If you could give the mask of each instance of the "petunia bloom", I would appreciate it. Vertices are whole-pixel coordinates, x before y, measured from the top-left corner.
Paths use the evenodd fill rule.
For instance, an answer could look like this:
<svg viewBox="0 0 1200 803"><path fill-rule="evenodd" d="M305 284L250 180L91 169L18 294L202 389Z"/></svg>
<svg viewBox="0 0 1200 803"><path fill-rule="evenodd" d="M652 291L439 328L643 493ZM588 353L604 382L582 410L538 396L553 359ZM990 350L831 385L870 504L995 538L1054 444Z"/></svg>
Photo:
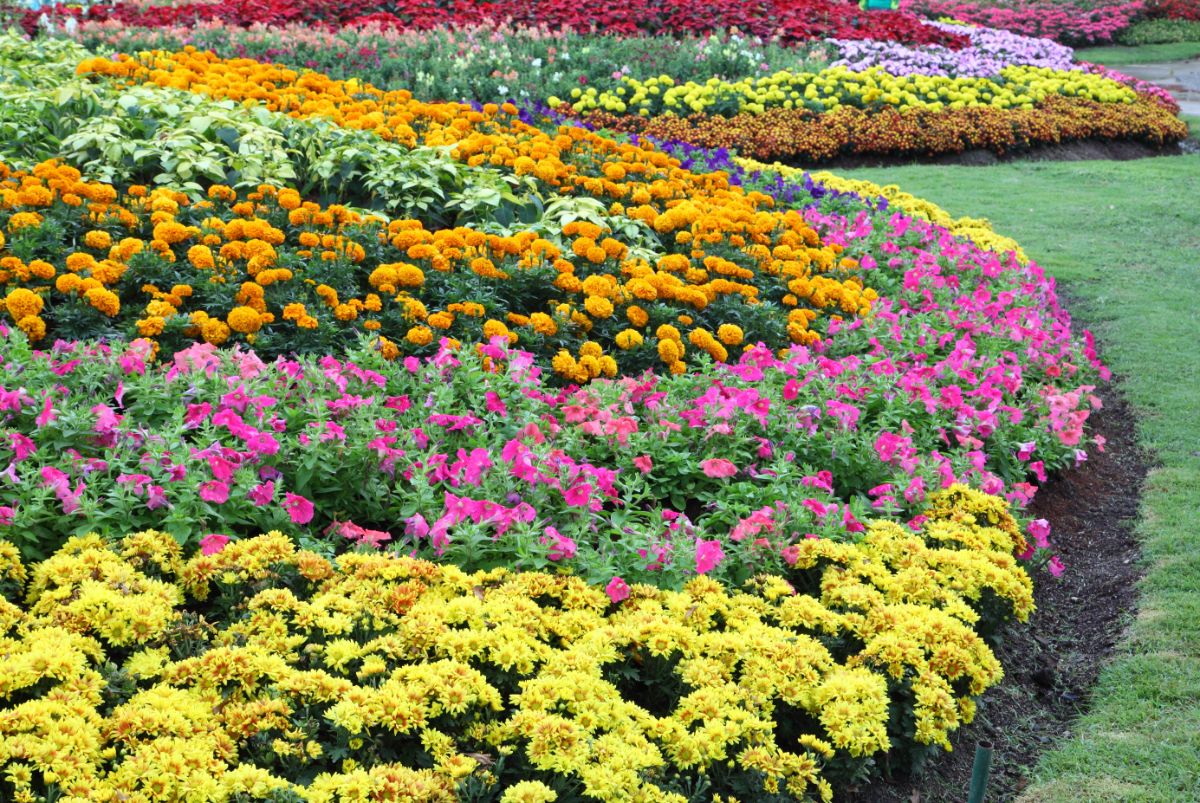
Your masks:
<svg viewBox="0 0 1200 803"><path fill-rule="evenodd" d="M314 513L314 507L312 502L303 496L291 493L287 493L285 496L284 506L287 510L292 522L296 524L307 524L312 520Z"/></svg>

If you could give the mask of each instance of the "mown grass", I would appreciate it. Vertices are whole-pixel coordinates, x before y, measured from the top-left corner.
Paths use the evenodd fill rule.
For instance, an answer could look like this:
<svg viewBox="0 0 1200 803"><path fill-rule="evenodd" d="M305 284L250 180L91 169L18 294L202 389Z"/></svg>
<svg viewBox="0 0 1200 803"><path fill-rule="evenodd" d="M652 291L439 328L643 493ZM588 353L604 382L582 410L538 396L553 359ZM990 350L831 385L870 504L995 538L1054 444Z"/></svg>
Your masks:
<svg viewBox="0 0 1200 803"><path fill-rule="evenodd" d="M1111 67L1118 67L1124 65L1187 60L1200 57L1200 41L1131 46L1110 46L1076 49L1075 53L1078 60L1101 64Z"/></svg>
<svg viewBox="0 0 1200 803"><path fill-rule="evenodd" d="M1200 801L1200 512L1200 232L1200 155L1127 161L1031 162L982 167L926 166L840 171L847 175L893 184L944 206L951 214L989 217L998 231L1015 237L1073 299L1075 320L1097 332L1103 354L1138 413L1139 436L1158 462L1147 482L1138 529L1146 568L1138 609L1114 661L1104 671L1086 712L1062 743L1031 768L1032 783L1020 799L1026 803L1082 803L1086 801Z"/></svg>

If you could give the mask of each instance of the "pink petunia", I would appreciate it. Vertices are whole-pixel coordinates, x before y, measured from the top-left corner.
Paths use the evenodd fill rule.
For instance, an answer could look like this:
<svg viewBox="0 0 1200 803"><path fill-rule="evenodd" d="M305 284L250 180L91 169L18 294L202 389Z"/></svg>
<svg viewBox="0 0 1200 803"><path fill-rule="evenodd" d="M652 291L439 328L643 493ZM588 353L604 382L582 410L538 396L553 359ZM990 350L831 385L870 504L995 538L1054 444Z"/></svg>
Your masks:
<svg viewBox="0 0 1200 803"><path fill-rule="evenodd" d="M1048 569L1052 576L1057 577L1061 576L1065 572L1065 567L1058 556L1053 556L1048 563Z"/></svg>
<svg viewBox="0 0 1200 803"><path fill-rule="evenodd" d="M713 569L725 556L719 540L712 540L696 539L696 570L698 574L705 574Z"/></svg>
<svg viewBox="0 0 1200 803"><path fill-rule="evenodd" d="M592 484L585 482L578 482L562 494L565 502L571 506L580 506L587 505L590 501L592 489Z"/></svg>
<svg viewBox="0 0 1200 803"><path fill-rule="evenodd" d="M15 508L11 506L0 506L0 526L11 526L15 519Z"/></svg>
<svg viewBox="0 0 1200 803"><path fill-rule="evenodd" d="M422 538L429 534L430 528L425 518L418 513L405 519L405 533L416 538Z"/></svg>
<svg viewBox="0 0 1200 803"><path fill-rule="evenodd" d="M208 534L200 540L201 551L203 555L212 555L221 552L230 541L231 539L227 536L219 534Z"/></svg>
<svg viewBox="0 0 1200 803"><path fill-rule="evenodd" d="M546 526L545 535L540 541L549 544L548 557L553 561L568 560L576 556L577 545L571 538L561 535L553 526Z"/></svg>
<svg viewBox="0 0 1200 803"><path fill-rule="evenodd" d="M652 458L648 455L643 455L634 457L632 461L635 467L644 474L650 473L653 467L653 463Z"/></svg>
<svg viewBox="0 0 1200 803"><path fill-rule="evenodd" d="M292 522L296 524L307 524L312 520L314 513L314 507L312 502L303 496L291 493L287 493L285 496L284 506L287 510Z"/></svg>
<svg viewBox="0 0 1200 803"><path fill-rule="evenodd" d="M203 483L200 487L199 494L202 500L218 504L223 504L228 500L230 489L228 483L218 480L214 480Z"/></svg>
<svg viewBox="0 0 1200 803"><path fill-rule="evenodd" d="M727 459L719 458L713 458L701 461L700 466L706 476L713 478L726 478L734 476L738 473L738 469L736 465Z"/></svg>
<svg viewBox="0 0 1200 803"><path fill-rule="evenodd" d="M267 481L257 485L246 494L256 506L261 507L266 505L274 499L275 489L275 485L273 481Z"/></svg>
<svg viewBox="0 0 1200 803"><path fill-rule="evenodd" d="M497 413L502 417L507 417L507 407L505 403L499 395L493 391L487 391L485 394L486 407L489 412Z"/></svg>
<svg viewBox="0 0 1200 803"><path fill-rule="evenodd" d="M607 585L605 590L610 599L614 603L619 603L629 597L629 585L621 578L615 575Z"/></svg>

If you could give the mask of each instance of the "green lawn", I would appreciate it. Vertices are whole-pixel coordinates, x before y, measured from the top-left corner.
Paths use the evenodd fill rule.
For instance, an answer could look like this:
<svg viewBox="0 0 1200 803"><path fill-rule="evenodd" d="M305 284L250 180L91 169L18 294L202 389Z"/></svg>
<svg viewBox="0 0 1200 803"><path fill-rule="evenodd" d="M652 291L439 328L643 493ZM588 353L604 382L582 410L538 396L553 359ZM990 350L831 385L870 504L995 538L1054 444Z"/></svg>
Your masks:
<svg viewBox="0 0 1200 803"><path fill-rule="evenodd" d="M989 217L998 231L1015 237L1075 301L1074 319L1096 331L1104 355L1140 416L1139 435L1160 462L1148 480L1139 526L1146 568L1138 610L1117 658L1103 673L1089 710L1060 747L1043 757L1032 771L1033 782L1022 798L1025 803L1103 801L1200 801L1200 482L1200 203L1200 155L1119 162L1026 162L987 167L927 166L839 171L846 175L892 184L943 205L951 214Z"/></svg>
<svg viewBox="0 0 1200 803"><path fill-rule="evenodd" d="M1171 61L1181 61L1200 57L1200 42L1162 43L1135 47L1115 46L1076 49L1076 59L1096 63L1115 68L1124 65Z"/></svg>

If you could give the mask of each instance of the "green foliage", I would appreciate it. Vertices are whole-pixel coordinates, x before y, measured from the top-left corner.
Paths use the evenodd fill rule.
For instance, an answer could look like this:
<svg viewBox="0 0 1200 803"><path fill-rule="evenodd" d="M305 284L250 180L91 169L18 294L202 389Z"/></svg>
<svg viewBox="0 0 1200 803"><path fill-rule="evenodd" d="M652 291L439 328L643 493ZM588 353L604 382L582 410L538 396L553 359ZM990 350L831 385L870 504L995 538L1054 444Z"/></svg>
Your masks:
<svg viewBox="0 0 1200 803"><path fill-rule="evenodd" d="M1191 42L1200 43L1200 21L1162 18L1143 20L1121 31L1117 37L1120 44L1130 46Z"/></svg>

